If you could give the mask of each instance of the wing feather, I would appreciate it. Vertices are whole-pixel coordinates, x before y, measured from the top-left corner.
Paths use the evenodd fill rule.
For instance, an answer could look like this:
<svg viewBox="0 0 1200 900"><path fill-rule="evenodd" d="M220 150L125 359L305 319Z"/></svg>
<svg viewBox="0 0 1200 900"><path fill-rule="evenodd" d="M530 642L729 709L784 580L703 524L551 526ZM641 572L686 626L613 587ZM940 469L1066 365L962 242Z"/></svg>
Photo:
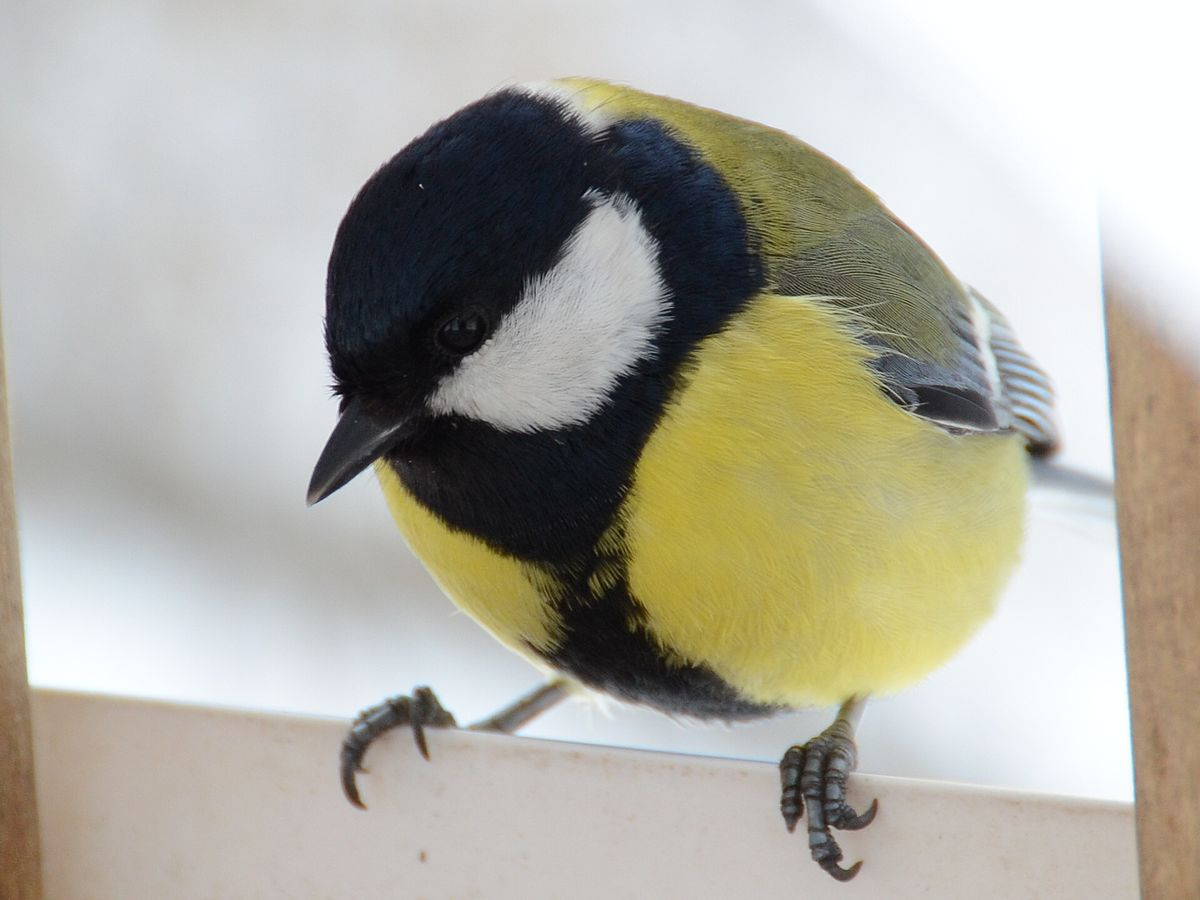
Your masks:
<svg viewBox="0 0 1200 900"><path fill-rule="evenodd" d="M994 358L1002 392L1012 411L1013 427L1025 437L1031 453L1038 456L1048 456L1058 449L1059 435L1054 412L1055 397L1051 380L1022 347L1008 321L998 309L974 289L968 287L970 298L985 312L988 322L987 344Z"/></svg>
<svg viewBox="0 0 1200 900"><path fill-rule="evenodd" d="M821 296L852 311L864 323L863 338L879 352L874 363L889 396L908 410L953 431L1001 431L1012 426L1012 411L995 384L998 365L982 335L976 307L960 282L953 277L933 252L878 203L855 214L843 231L827 235L823 241L807 246L776 267L778 292L799 296Z"/></svg>

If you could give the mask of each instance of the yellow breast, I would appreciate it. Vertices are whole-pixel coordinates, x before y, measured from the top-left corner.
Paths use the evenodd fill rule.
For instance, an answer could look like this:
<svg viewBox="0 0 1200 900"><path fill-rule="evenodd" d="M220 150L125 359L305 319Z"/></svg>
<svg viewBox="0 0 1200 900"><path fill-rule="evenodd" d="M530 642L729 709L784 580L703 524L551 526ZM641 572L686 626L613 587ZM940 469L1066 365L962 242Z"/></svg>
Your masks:
<svg viewBox="0 0 1200 900"><path fill-rule="evenodd" d="M951 655L987 616L1016 558L1022 530L1026 465L1021 441L1012 435L952 435L907 413L885 398L864 363L871 351L847 335L853 324L819 300L763 296L699 349L684 389L644 448L621 526L630 553L629 580L633 595L646 607L648 628L674 656L704 663L752 700L793 705L838 702L853 694L893 690L922 676Z"/></svg>
<svg viewBox="0 0 1200 900"><path fill-rule="evenodd" d="M838 702L853 694L886 692L906 685L945 661L987 617L1017 556L1023 521L1026 462L1020 438L1009 435L953 435L900 409L883 395L866 363L871 351L855 339L845 312L808 298L760 296L725 329L701 345L684 374L684 384L641 453L629 498L605 541L605 556L625 556L629 590L645 612L644 624L669 660L705 665L752 702L796 706ZM562 619L549 600L556 589L548 569L498 553L477 537L455 530L415 501L386 464L376 469L395 518L411 546L451 598L503 642L537 662L561 639Z"/></svg>
<svg viewBox="0 0 1200 900"><path fill-rule="evenodd" d="M510 648L536 661L529 651L547 651L556 644L560 622L545 598L550 593L546 585L547 576L541 568L497 552L479 538L452 528L415 500L392 469L381 461L375 463L375 469L392 514L411 549L423 562L444 592L459 606Z"/></svg>

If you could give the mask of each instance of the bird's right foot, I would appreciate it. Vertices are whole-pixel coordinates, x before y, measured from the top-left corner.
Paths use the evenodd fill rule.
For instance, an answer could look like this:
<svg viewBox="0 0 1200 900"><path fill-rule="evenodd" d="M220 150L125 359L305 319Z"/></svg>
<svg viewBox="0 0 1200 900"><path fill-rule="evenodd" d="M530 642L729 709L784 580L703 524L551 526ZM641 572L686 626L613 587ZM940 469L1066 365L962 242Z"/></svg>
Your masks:
<svg viewBox="0 0 1200 900"><path fill-rule="evenodd" d="M838 881L848 881L855 877L863 864L859 861L845 869L840 864L844 856L830 829L855 830L864 828L872 822L879 805L876 800L860 815L848 803L846 797L847 778L857 765L857 750L854 740L854 729L865 699L853 698L844 704L835 722L822 733L805 744L791 747L781 760L780 771L782 786L781 811L789 832L794 830L801 817L807 814L809 847L813 860Z"/></svg>

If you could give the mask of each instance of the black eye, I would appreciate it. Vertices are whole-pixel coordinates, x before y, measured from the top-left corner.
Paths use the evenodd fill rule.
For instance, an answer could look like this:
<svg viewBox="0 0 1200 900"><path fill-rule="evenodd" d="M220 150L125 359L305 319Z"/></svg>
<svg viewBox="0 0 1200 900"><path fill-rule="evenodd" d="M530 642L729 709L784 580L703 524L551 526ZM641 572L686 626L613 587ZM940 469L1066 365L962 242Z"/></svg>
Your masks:
<svg viewBox="0 0 1200 900"><path fill-rule="evenodd" d="M456 355L465 355L478 347L487 335L488 325L487 319L479 309L467 309L444 321L437 329L436 338L438 345L447 352Z"/></svg>

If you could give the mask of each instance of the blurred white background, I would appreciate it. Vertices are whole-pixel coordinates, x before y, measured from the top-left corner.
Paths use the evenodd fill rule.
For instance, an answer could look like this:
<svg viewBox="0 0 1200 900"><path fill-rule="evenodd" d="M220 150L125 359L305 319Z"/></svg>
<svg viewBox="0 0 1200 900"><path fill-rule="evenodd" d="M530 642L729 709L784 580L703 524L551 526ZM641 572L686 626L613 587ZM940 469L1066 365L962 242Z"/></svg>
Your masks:
<svg viewBox="0 0 1200 900"><path fill-rule="evenodd" d="M14 434L31 680L40 685L342 717L414 684L431 683L462 722L486 714L536 683L539 675L452 609L404 547L369 476L312 511L302 501L310 469L335 419L321 339L324 268L333 233L350 198L376 167L433 121L507 82L572 74L598 75L726 110L789 130L845 163L965 277L1003 308L1059 385L1068 464L1105 475L1110 461L1090 119L1096 112L1088 75L1046 34L1089 40L1087 13L1048 19L1030 3L1007 4L990 19L964 17L956 4L701 0L657 5L622 0L577 7L541 0L494 6L442 0L403 4L216 0L207 4L4 0L0 41L0 277ZM874 703L861 728L861 769L1113 798L1132 795L1114 528L1103 515L1037 502L1024 561L996 617L951 665L901 695ZM682 725L648 711L575 702L537 721L528 734L773 760L790 744L825 727L829 710L734 728Z"/></svg>

